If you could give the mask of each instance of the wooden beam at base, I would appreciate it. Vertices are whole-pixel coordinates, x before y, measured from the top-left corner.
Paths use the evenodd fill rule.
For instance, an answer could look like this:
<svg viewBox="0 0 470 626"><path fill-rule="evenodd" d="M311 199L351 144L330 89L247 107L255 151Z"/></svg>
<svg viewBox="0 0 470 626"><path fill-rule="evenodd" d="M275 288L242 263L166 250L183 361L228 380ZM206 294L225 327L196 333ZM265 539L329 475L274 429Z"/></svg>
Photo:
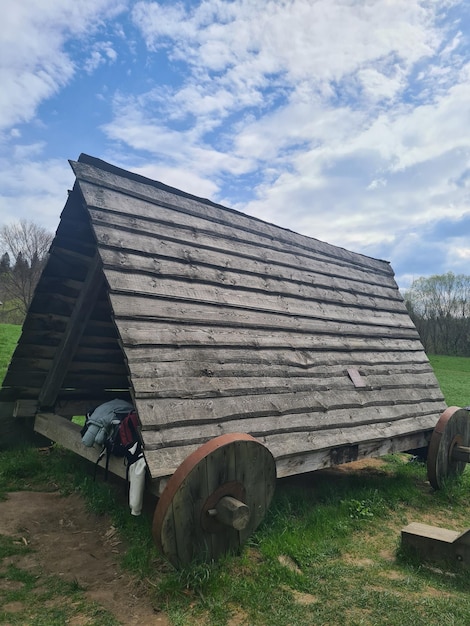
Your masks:
<svg viewBox="0 0 470 626"><path fill-rule="evenodd" d="M38 413L35 419L34 430L40 434L59 444L65 448L94 463L97 461L101 448L84 446L82 442L80 433L81 427L59 415L52 413ZM121 478L126 479L126 469L123 458L110 456L109 471ZM146 483L146 490L153 494L159 496L164 486L160 484L160 480L148 480ZM105 466L105 457L100 462L100 467Z"/></svg>
<svg viewBox="0 0 470 626"><path fill-rule="evenodd" d="M37 413L33 430L61 445L65 448L94 463L95 464L102 448L94 447L87 447L81 442L80 426L54 413ZM126 469L122 458L111 457L109 464L109 471L122 478L126 479ZM105 458L103 458L99 465L104 466L105 462Z"/></svg>
<svg viewBox="0 0 470 626"><path fill-rule="evenodd" d="M418 433L407 434L384 440L359 443L357 447L355 458L338 459L342 454L331 454L339 449L334 448L309 452L304 454L276 460L278 478L324 469L358 459L374 458L389 454L428 447L432 431L422 431Z"/></svg>

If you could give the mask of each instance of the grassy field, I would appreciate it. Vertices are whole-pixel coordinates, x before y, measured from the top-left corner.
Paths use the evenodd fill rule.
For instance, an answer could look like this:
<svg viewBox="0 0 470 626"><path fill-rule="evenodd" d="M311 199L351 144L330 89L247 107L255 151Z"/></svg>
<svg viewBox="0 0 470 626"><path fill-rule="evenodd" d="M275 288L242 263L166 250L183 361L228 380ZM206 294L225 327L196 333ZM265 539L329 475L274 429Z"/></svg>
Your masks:
<svg viewBox="0 0 470 626"><path fill-rule="evenodd" d="M462 407L470 405L470 358L432 355L429 358L444 395L449 406L458 406Z"/></svg>
<svg viewBox="0 0 470 626"><path fill-rule="evenodd" d="M21 333L21 326L10 324L0 324L0 381L3 381L11 356Z"/></svg>
<svg viewBox="0 0 470 626"><path fill-rule="evenodd" d="M4 453L0 459L0 497L8 491L27 488L41 489L53 483L64 493L80 492L93 510L101 514L108 511L129 545L122 565L136 575L146 587L155 607L164 609L175 626L258 626L465 626L470 623L470 571L462 568L428 566L400 549L400 530L413 520L460 531L470 526L469 504L470 474L468 467L462 477L439 492L432 491L427 482L425 466L406 455L394 455L364 466L327 470L279 481L273 503L262 525L238 556L228 556L215 565L196 564L179 572L171 570L158 554L151 540L151 515L144 515L136 521L128 515L112 486L90 480L89 466L75 455L55 447L47 457L32 449ZM109 614L99 613L86 602L79 587L48 579L49 601L43 602L44 580L34 580L21 570L1 567L1 562L6 556L24 551L27 547L0 535L0 606L17 601L27 602L27 611L11 614L0 611L0 623L49 625L75 623L103 626L116 623ZM470 359L454 359L438 356L431 359L449 405L470 404L467 391L470 380ZM62 613L52 618L47 612L54 597L64 597Z"/></svg>

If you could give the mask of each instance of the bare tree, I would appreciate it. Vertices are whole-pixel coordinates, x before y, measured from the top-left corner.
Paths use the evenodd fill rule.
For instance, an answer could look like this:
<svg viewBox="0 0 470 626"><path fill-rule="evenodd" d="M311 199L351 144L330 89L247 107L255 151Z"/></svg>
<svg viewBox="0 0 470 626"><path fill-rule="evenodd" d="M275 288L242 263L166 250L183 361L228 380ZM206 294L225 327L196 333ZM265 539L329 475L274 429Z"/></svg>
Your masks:
<svg viewBox="0 0 470 626"><path fill-rule="evenodd" d="M24 219L19 222L5 225L0 228L0 250L3 262L0 268L0 278L3 288L5 299L13 300L23 316L31 303L35 288L41 274L53 236L49 231L33 222Z"/></svg>
<svg viewBox="0 0 470 626"><path fill-rule="evenodd" d="M414 281L404 297L409 311L418 329L426 352L470 356L470 276L448 272L447 274L419 278Z"/></svg>

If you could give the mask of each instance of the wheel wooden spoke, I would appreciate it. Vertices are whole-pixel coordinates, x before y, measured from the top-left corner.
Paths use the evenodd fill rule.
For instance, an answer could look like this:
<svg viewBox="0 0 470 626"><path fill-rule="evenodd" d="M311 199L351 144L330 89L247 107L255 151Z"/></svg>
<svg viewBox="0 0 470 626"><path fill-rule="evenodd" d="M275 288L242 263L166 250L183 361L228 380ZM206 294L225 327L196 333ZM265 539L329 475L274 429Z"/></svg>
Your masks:
<svg viewBox="0 0 470 626"><path fill-rule="evenodd" d="M242 433L233 433L214 438L199 448L182 463L171 477L156 507L153 524L153 536L157 545L170 562L177 568L196 560L211 561L228 552L236 552L260 524L271 501L275 489L276 471L274 458L268 449L253 437Z"/></svg>
<svg viewBox="0 0 470 626"><path fill-rule="evenodd" d="M470 433L470 414L468 410L453 406L445 410L440 417L432 435L429 447L427 463L428 479L435 490L441 488L446 479L450 477L460 475L463 471L469 459Z"/></svg>

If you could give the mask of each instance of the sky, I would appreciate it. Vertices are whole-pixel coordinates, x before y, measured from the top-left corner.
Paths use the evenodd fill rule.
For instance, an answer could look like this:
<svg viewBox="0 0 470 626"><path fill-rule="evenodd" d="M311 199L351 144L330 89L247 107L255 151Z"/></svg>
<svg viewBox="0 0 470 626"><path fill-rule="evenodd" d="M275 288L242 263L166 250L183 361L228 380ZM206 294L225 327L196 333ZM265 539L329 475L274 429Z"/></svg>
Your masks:
<svg viewBox="0 0 470 626"><path fill-rule="evenodd" d="M76 160L82 152L297 232L392 263L399 286L404 290L418 277L450 272L470 275L470 2L466 0L209 0L201 1L59 0L2 0L0 47L0 226L26 218L54 232L74 178L67 159Z"/></svg>

